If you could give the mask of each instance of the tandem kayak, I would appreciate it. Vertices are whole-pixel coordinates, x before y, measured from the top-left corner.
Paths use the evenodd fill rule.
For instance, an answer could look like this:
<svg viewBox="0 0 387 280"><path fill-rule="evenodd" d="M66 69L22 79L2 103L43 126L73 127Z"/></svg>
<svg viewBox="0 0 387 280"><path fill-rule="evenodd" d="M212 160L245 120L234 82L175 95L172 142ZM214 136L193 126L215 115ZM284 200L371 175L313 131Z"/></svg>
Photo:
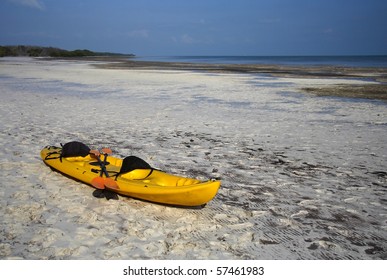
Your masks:
<svg viewBox="0 0 387 280"><path fill-rule="evenodd" d="M93 182L100 180L108 180L113 181L114 188L106 183L106 188L119 194L152 202L171 205L184 206L203 206L214 198L220 186L221 182L218 180L201 181L196 179L183 177L174 175L152 168L140 159L132 156L124 159L119 158L105 154L105 158L97 153L92 153L86 148L81 153L64 151L66 145L61 147L51 146L47 146L41 150L41 157L46 165L68 176L98 188ZM128 165L129 161L130 168L123 171L124 164ZM85 145L78 142L69 142L72 144L78 144Z"/></svg>

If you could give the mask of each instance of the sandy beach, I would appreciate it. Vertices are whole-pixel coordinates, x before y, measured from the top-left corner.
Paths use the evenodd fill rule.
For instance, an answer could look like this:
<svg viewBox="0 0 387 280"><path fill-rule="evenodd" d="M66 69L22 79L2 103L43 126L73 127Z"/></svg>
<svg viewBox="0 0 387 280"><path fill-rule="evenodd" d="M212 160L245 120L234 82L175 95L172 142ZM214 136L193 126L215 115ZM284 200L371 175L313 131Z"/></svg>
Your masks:
<svg viewBox="0 0 387 280"><path fill-rule="evenodd" d="M23 58L0 58L1 131L0 136L1 165L0 214L0 259L373 259L387 259L387 111L386 94L387 69L369 68L249 66L172 64L115 60L58 60ZM142 158L155 167L168 172L200 179L218 178L223 182L217 196L202 209L179 208L154 204L125 197L114 200L98 199L92 195L94 189L51 170L40 159L40 150L47 145L58 145L74 140L81 141L93 148L110 147L117 156L135 155Z"/></svg>

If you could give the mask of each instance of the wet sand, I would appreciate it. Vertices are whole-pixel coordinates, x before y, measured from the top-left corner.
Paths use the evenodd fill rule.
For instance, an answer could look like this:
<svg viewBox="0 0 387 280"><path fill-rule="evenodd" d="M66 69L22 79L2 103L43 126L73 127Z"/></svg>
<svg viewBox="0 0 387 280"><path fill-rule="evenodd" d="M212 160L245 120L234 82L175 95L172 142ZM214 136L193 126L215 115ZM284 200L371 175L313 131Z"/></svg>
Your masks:
<svg viewBox="0 0 387 280"><path fill-rule="evenodd" d="M375 83L362 85L352 84L330 84L326 86L322 85L315 87L309 87L301 88L302 92L318 96L333 96L351 98L360 98L382 100L387 101L387 68L375 67L354 67L332 66L299 66L273 65L229 64L182 63L172 62L162 62L142 61L132 60L128 58L120 57L92 57L88 58L69 58L66 60L97 61L96 67L108 69L132 69L165 70L175 70L200 71L218 73L244 73L270 75L276 77L305 78L315 79L324 78L339 78L368 81Z"/></svg>

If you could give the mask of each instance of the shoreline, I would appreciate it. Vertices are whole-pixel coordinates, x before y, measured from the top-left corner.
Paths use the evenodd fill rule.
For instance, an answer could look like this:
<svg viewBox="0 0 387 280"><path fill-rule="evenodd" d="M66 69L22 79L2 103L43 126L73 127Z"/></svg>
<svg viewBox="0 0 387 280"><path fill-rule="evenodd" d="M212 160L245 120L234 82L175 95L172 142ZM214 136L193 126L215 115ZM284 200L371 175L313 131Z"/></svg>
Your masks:
<svg viewBox="0 0 387 280"><path fill-rule="evenodd" d="M387 68L381 67L358 67L336 66L323 65L319 66L283 65L257 64L217 64L177 62L139 61L131 60L127 58L119 57L84 57L82 58L43 58L49 60L83 61L88 62L96 68L109 69L119 69L160 70L197 71L215 73L261 74L276 77L310 79L329 78L352 79L357 81L361 80L365 82L362 86L357 83L349 84L339 84L315 87L310 86L299 89L304 93L319 96L330 96L350 98L373 99L387 101Z"/></svg>

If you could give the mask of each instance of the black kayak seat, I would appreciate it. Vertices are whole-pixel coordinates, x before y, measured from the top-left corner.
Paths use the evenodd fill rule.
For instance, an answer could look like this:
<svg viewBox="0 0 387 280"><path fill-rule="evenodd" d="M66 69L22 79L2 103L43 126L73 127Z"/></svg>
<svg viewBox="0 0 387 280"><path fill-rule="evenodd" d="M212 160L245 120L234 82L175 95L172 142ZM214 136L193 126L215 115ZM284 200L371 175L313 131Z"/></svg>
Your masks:
<svg viewBox="0 0 387 280"><path fill-rule="evenodd" d="M116 180L119 175L127 173L137 169L150 169L150 172L144 179L150 176L155 169L153 168L146 162L142 159L138 157L134 156L128 156L123 159L122 165L119 172L115 175Z"/></svg>

